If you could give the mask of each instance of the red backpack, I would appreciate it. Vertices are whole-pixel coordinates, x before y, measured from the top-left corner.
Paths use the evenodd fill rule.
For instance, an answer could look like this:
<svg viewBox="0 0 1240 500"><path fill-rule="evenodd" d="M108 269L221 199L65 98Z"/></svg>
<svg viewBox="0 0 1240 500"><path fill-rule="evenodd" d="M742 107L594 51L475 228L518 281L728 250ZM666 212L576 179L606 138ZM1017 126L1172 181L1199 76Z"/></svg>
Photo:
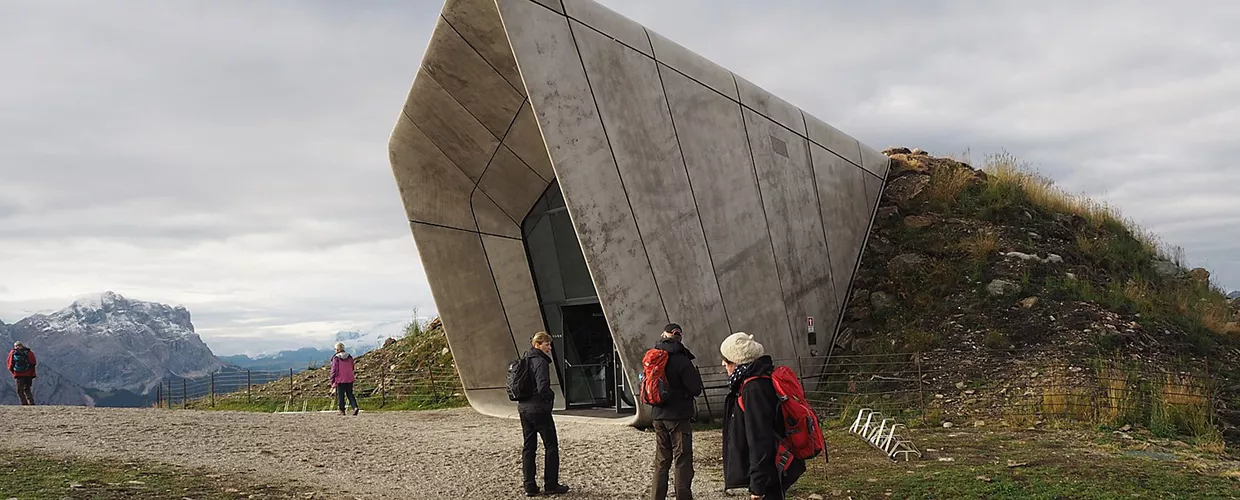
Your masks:
<svg viewBox="0 0 1240 500"><path fill-rule="evenodd" d="M669 384L666 374L666 368L669 357L668 352L661 349L653 348L647 351L643 358L643 370L640 381L640 398L642 402L652 405L661 405L669 399Z"/></svg>
<svg viewBox="0 0 1240 500"><path fill-rule="evenodd" d="M795 373L786 366L778 366L770 376L757 376L747 378L742 384L742 392L745 383L758 378L770 378L779 399L779 411L784 420L785 432L780 441L778 461L781 470L786 469L793 457L804 460L809 460L821 454L828 460L824 435L818 417L806 400L804 389ZM744 411L743 401L738 396L738 406Z"/></svg>

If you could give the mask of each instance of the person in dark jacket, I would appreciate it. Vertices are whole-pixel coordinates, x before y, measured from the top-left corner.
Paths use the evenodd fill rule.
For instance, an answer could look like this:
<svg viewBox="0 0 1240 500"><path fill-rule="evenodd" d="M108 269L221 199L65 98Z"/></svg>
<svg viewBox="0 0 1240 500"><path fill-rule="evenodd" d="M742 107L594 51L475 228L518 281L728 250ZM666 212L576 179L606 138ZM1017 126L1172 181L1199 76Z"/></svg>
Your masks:
<svg viewBox="0 0 1240 500"><path fill-rule="evenodd" d="M15 380L15 384L21 405L35 405L32 389L34 379L37 377L36 370L37 362L34 353L20 341L15 341L13 350L9 353L7 364L10 371Z"/></svg>
<svg viewBox="0 0 1240 500"><path fill-rule="evenodd" d="M725 489L747 488L752 499L783 500L788 490L805 471L805 461L791 457L785 469L780 467L778 458L780 437L785 431L779 408L779 400L770 376L774 369L772 358L765 354L763 346L746 333L738 332L728 337L721 345L723 364L729 376L729 393L725 401L722 437ZM739 400L743 401L744 409L740 408Z"/></svg>
<svg viewBox="0 0 1240 500"><path fill-rule="evenodd" d="M534 381L534 395L518 402L518 412L522 426L523 438L522 460L523 484L527 496L537 496L540 492L536 479L536 457L538 438L541 437L544 448L544 485L543 492L550 495L567 493L569 488L559 483L559 456L558 439L552 413L555 395L551 388L550 375L552 339L546 332L538 332L531 339L532 348L525 353L524 357L528 365L528 370Z"/></svg>
<svg viewBox="0 0 1240 500"><path fill-rule="evenodd" d="M692 500L691 484L694 476L692 442L692 422L696 414L696 397L702 394L703 386L700 375L692 361L695 357L682 341L683 331L679 324L667 324L654 348L668 352L668 357L665 372L669 388L669 400L652 408L652 416L656 437L656 450L651 497L655 500L665 500L668 492L669 471L675 464L675 495L678 500Z"/></svg>

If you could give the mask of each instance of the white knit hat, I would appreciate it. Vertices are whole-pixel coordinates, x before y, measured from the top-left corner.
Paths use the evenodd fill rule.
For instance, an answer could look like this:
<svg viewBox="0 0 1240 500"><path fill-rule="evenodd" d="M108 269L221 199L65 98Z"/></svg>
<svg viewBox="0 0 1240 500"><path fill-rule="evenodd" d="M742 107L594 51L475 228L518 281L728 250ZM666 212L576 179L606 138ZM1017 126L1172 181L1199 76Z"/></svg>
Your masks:
<svg viewBox="0 0 1240 500"><path fill-rule="evenodd" d="M744 364L752 362L765 354L764 347L759 343L755 341L753 336L742 332L738 332L731 335L724 340L720 347L722 356L727 360L735 364Z"/></svg>

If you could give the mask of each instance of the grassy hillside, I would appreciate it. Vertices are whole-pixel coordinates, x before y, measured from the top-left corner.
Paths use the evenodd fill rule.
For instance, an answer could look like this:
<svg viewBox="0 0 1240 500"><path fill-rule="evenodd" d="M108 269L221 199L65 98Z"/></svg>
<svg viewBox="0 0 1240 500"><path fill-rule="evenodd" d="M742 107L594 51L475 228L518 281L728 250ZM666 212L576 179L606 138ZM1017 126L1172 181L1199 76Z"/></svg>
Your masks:
<svg viewBox="0 0 1240 500"><path fill-rule="evenodd" d="M415 320L409 325L403 338L356 358L355 394L362 409L366 411L423 409L453 407L465 404L458 375L440 322L435 320L426 325ZM329 382L330 366L297 373L289 377L236 392L192 401L188 407L196 409L266 411L316 411L334 409L335 399L331 395Z"/></svg>
<svg viewBox="0 0 1240 500"><path fill-rule="evenodd" d="M855 284L835 353L843 359L882 359L886 366L865 363L839 368L854 388L861 372L914 370L905 353L921 353L916 398L936 422L956 415L987 416L1015 426L1061 418L1117 426L1126 423L1153 427L1165 435L1190 434L1217 448L1222 436L1240 437L1235 426L1240 424L1240 308L1210 281L1206 269L1185 269L1179 251L1162 247L1154 236L1141 230L1108 206L1066 193L1010 155L991 156L980 170L964 162L900 148L886 151L893 161L888 182Z"/></svg>

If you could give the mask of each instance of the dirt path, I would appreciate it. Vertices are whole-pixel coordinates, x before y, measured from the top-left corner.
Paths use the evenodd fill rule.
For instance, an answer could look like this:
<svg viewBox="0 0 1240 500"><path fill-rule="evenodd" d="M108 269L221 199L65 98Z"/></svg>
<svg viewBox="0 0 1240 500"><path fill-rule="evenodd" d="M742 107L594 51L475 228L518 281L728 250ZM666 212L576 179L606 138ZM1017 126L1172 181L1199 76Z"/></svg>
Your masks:
<svg viewBox="0 0 1240 500"><path fill-rule="evenodd" d="M261 481L296 483L367 499L428 498L432 495L450 495L456 498L524 498L520 489L520 426L518 421L484 417L466 409L442 411L372 413L350 418L331 414L273 414L143 409L98 409L75 407L0 407L0 418L6 429L0 448L17 443L50 453L83 457L152 460L224 473L243 473ZM591 499L640 498L648 485L653 448L652 436L627 427L557 421L561 445L562 481L574 490L563 498ZM716 431L695 434L695 499L739 498L721 493L720 438Z"/></svg>

